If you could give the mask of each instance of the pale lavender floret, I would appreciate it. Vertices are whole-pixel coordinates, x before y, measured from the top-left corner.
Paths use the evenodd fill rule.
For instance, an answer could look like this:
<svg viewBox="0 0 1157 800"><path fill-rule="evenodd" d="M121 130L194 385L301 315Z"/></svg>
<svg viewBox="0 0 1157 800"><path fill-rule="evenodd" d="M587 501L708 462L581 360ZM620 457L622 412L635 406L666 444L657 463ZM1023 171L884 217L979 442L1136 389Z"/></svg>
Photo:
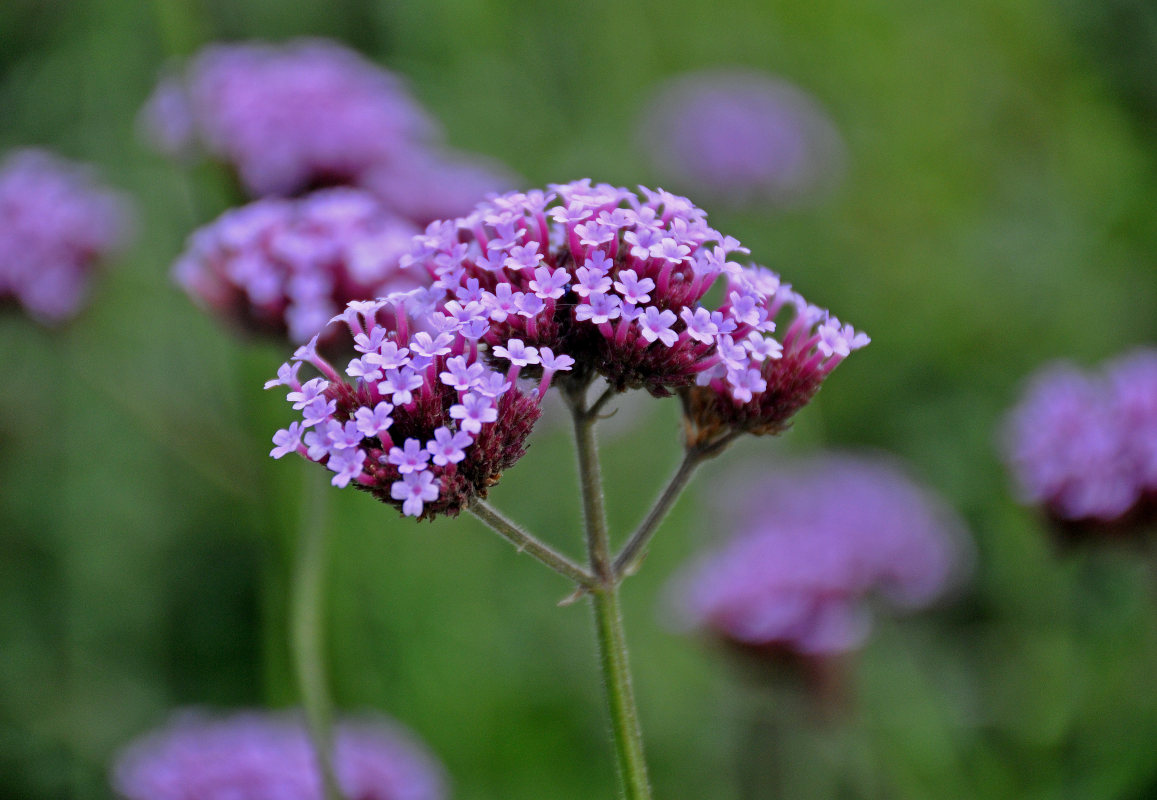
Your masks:
<svg viewBox="0 0 1157 800"><path fill-rule="evenodd" d="M574 286L575 292L582 297L588 298L604 294L609 291L612 285L612 280L605 273L600 266L591 266L592 260L588 259L587 266L579 267L576 271L577 282Z"/></svg>
<svg viewBox="0 0 1157 800"><path fill-rule="evenodd" d="M767 320L767 312L763 305L761 298L755 294L747 293L731 292L729 297L731 305L730 310L731 317L738 323L755 327L759 326Z"/></svg>
<svg viewBox="0 0 1157 800"><path fill-rule="evenodd" d="M473 440L469 433L462 431L455 432L443 426L436 429L434 433L434 439L427 443L427 449L430 454L435 465L444 466L462 461L465 457L465 448L472 444Z"/></svg>
<svg viewBox="0 0 1157 800"><path fill-rule="evenodd" d="M665 346L672 347L678 339L678 334L671 327L677 319L675 313L668 309L661 311L653 306L648 306L640 318L640 334L647 342L652 343L659 339Z"/></svg>
<svg viewBox="0 0 1157 800"><path fill-rule="evenodd" d="M112 771L113 790L126 800L323 800L322 779L303 718L296 714L255 711L219 716L199 710L186 710L174 715L163 727L133 742L117 756ZM334 729L334 766L343 796L360 800L443 800L446 796L444 773L425 749L403 730L379 716L365 716L340 719Z"/></svg>
<svg viewBox="0 0 1157 800"><path fill-rule="evenodd" d="M539 246L537 242L531 242L526 245L517 245L510 248L505 266L509 269L519 271L526 269L533 270L544 260L545 256L537 251Z"/></svg>
<svg viewBox="0 0 1157 800"><path fill-rule="evenodd" d="M624 240L631 245L630 253L634 258L644 261L651 257L652 247L660 245L664 237L664 233L661 229L649 227L640 227L632 231L627 231L624 235Z"/></svg>
<svg viewBox="0 0 1157 800"><path fill-rule="evenodd" d="M744 403L751 401L754 394L760 394L768 387L759 369L729 369L727 373L727 380L731 387L732 396L737 400Z"/></svg>
<svg viewBox="0 0 1157 800"><path fill-rule="evenodd" d="M336 487L343 488L361 475L367 455L364 450L353 448L347 448L332 452L326 464L326 468L336 473L330 483Z"/></svg>
<svg viewBox="0 0 1157 800"><path fill-rule="evenodd" d="M616 291L618 291L625 301L636 305L646 303L650 298L649 292L655 289L655 282L649 278L639 278L635 270L628 269L620 272L617 279L613 284Z"/></svg>
<svg viewBox="0 0 1157 800"><path fill-rule="evenodd" d="M431 358L441 355L446 355L450 353L452 344L454 340L454 335L447 333L441 333L435 338L425 331L420 331L413 336L410 342L410 347L413 352L421 356Z"/></svg>
<svg viewBox="0 0 1157 800"><path fill-rule="evenodd" d="M319 396L306 403L303 408L303 422L306 427L314 426L329 419L336 410L336 401L327 399L323 396Z"/></svg>
<svg viewBox="0 0 1157 800"><path fill-rule="evenodd" d="M528 286L538 297L544 300L562 298L571 278L565 269L559 268L552 271L547 267L538 267L535 271L535 278L529 282Z"/></svg>
<svg viewBox="0 0 1157 800"><path fill-rule="evenodd" d="M423 470L430 458L431 453L424 448L419 440L412 438L407 438L402 448L396 447L391 448L386 461L398 467L398 472L404 475L408 473Z"/></svg>
<svg viewBox="0 0 1157 800"><path fill-rule="evenodd" d="M424 503L436 500L439 495L439 487L434 481L434 474L429 471L409 472L403 475L401 480L391 485L391 497L396 500L403 500L403 514L410 516L417 516L421 515Z"/></svg>
<svg viewBox="0 0 1157 800"><path fill-rule="evenodd" d="M712 344L722 331L719 323L722 321L722 314L718 312L711 312L706 308L698 307L693 311L688 307L684 307L680 313L680 317L685 323L688 336L704 344ZM733 330L735 321L731 321Z"/></svg>
<svg viewBox="0 0 1157 800"><path fill-rule="evenodd" d="M462 430L475 435L480 433L482 424L497 421L497 409L492 398L480 393L471 392L464 395L460 404L456 404L451 407L449 412L452 419L459 420L459 425Z"/></svg>
<svg viewBox="0 0 1157 800"><path fill-rule="evenodd" d="M510 339L505 346L495 346L492 351L495 356L508 360L515 366L520 367L539 364L539 356L537 348L527 345L520 339Z"/></svg>
<svg viewBox="0 0 1157 800"><path fill-rule="evenodd" d="M495 372L489 371L473 385L473 391L480 395L491 398L496 398L500 396L510 389L513 384L503 374Z"/></svg>
<svg viewBox="0 0 1157 800"><path fill-rule="evenodd" d="M303 428L300 422L295 421L290 423L287 429L278 430L274 435L272 440L275 446L269 454L274 458L279 459L285 455L296 450L301 444Z"/></svg>
<svg viewBox="0 0 1157 800"><path fill-rule="evenodd" d="M856 332L851 325L841 325L840 321L833 317L819 327L817 332L821 338L816 347L826 357L836 356L840 358L847 357L853 350L860 349L871 341L865 334Z"/></svg>
<svg viewBox="0 0 1157 800"><path fill-rule="evenodd" d="M298 377L298 372L302 362L283 363L278 370L277 378L268 381L263 385L266 390L280 386L287 386L295 390L301 387Z"/></svg>
<svg viewBox="0 0 1157 800"><path fill-rule="evenodd" d="M691 248L669 237L665 237L656 243L651 245L649 249L650 257L678 264L687 260L691 252Z"/></svg>
<svg viewBox="0 0 1157 800"><path fill-rule="evenodd" d="M515 303L518 315L527 318L534 318L545 309L546 304L543 299L536 294L532 293L519 293Z"/></svg>
<svg viewBox="0 0 1157 800"><path fill-rule="evenodd" d="M539 349L539 356L540 362L544 370L551 372L564 371L570 370L576 361L568 355L562 354L555 356L551 349L547 347L543 347Z"/></svg>
<svg viewBox="0 0 1157 800"><path fill-rule="evenodd" d="M362 358L355 358L350 361L346 369L346 373L349 377L363 380L368 382L376 380L382 376L382 372L378 367L374 365L370 359Z"/></svg>
<svg viewBox="0 0 1157 800"><path fill-rule="evenodd" d="M461 392L469 391L483 376L486 370L484 366L477 362L468 364L463 356L456 356L446 360L446 370L439 375L441 382Z"/></svg>
<svg viewBox="0 0 1157 800"><path fill-rule="evenodd" d="M53 325L77 315L85 301L92 276L100 263L122 247L131 231L128 201L98 185L87 168L38 149L13 150L0 163L0 300L11 296L29 315L42 324Z"/></svg>
<svg viewBox="0 0 1157 800"><path fill-rule="evenodd" d="M358 430L366 437L374 437L386 432L394 424L391 416L394 406L390 403L383 401L377 404L372 410L366 407L360 407L355 411L354 416Z"/></svg>
<svg viewBox="0 0 1157 800"><path fill-rule="evenodd" d="M772 337L765 336L756 331L752 331L741 342L753 361L761 361L769 359L775 360L782 357L782 345Z"/></svg>
<svg viewBox="0 0 1157 800"><path fill-rule="evenodd" d="M375 327L365 333L355 333L354 338L354 342L355 350L364 354L375 353L383 344L386 334L386 329L382 327Z"/></svg>
<svg viewBox="0 0 1157 800"><path fill-rule="evenodd" d="M832 654L860 647L870 631L869 597L879 595L897 609L915 609L932 603L963 571L970 552L958 518L886 458L837 456L813 460L791 470L729 479L720 501L720 523L730 532L729 539L682 571L668 589L681 626L706 629L717 635L751 646L776 646L807 654Z"/></svg>
<svg viewBox="0 0 1157 800"><path fill-rule="evenodd" d="M413 400L413 391L420 388L423 384L423 377L411 367L407 366L399 369L387 369L385 380L378 384L378 391L391 396L391 400L395 407L410 404Z"/></svg>
<svg viewBox="0 0 1157 800"><path fill-rule="evenodd" d="M368 353L364 360L386 370L398 369L407 366L410 362L410 352L408 348L398 346L395 341L387 341L380 345L380 350L376 353ZM380 328L375 330L384 330Z"/></svg>
<svg viewBox="0 0 1157 800"><path fill-rule="evenodd" d="M345 450L357 448L360 444L364 436L359 423L352 419L342 423L332 419L329 424L330 430L329 437L331 450Z"/></svg>
<svg viewBox="0 0 1157 800"><path fill-rule="evenodd" d="M1157 493L1157 350L1139 350L1110 362L1107 371L1112 389L1114 416L1129 433L1127 440L1128 455L1135 467L1139 480L1146 491Z"/></svg>
<svg viewBox="0 0 1157 800"><path fill-rule="evenodd" d="M575 307L575 318L579 321L589 321L595 324L602 324L617 318L621 315L621 300L617 295L601 294L592 293L587 299L587 303L580 304Z"/></svg>
<svg viewBox="0 0 1157 800"><path fill-rule="evenodd" d="M490 311L490 318L496 322L504 322L510 314L518 314L518 301L523 293L515 292L510 283L500 283L495 287L495 291L484 296L483 302Z"/></svg>

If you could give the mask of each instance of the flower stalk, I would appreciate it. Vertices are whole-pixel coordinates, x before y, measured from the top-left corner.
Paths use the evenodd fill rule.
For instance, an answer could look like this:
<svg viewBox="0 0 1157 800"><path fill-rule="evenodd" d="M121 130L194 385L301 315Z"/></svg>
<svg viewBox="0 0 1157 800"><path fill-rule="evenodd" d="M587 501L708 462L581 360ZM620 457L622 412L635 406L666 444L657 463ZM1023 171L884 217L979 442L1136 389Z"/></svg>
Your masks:
<svg viewBox="0 0 1157 800"><path fill-rule="evenodd" d="M310 737L322 776L325 800L343 800L333 766L332 703L328 690L324 654L323 602L325 579L327 519L326 485L317 475L309 474L304 488L297 556L292 586L291 609L292 650L296 675Z"/></svg>
<svg viewBox="0 0 1157 800"><path fill-rule="evenodd" d="M594 426L597 421L598 409L586 406L587 385L568 386L565 394L573 419L590 568L598 583L591 590L600 660L617 759L622 796L628 800L650 800L651 792L647 773L641 729L631 681L628 653L618 593L619 583L611 558Z"/></svg>

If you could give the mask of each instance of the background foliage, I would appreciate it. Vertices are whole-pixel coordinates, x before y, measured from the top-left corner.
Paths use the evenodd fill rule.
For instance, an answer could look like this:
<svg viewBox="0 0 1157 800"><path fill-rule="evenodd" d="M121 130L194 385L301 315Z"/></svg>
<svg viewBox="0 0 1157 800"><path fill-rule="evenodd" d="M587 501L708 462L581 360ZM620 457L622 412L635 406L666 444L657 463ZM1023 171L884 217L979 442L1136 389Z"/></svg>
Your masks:
<svg viewBox="0 0 1157 800"><path fill-rule="evenodd" d="M873 335L780 442L747 442L726 460L749 469L822 446L883 448L899 454L964 513L977 539L974 581L934 613L881 625L856 664L857 712L846 726L820 726L784 685L771 690L703 644L668 632L658 606L664 579L712 530L711 497L730 465L711 464L667 524L624 602L657 797L738 797L742 760L777 759L795 795L914 798L1140 798L1157 796L1157 561L1134 548L1054 553L1042 522L1014 504L996 452L999 421L1028 370L1058 356L1091 363L1157 338L1155 155L1157 14L1139 0L982 0L974 3L753 0L616 2L281 0L6 0L0 7L0 149L36 143L99 165L103 175L139 200L138 243L100 284L90 310L64 330L44 331L14 312L0 322L0 736L0 796L106 798L109 755L176 705L286 705L295 702L283 641L286 566L301 482L321 477L300 463L268 461L269 435L286 421L280 398L259 391L287 350L238 338L192 307L167 276L186 233L227 206L227 190L212 169L181 173L140 145L133 119L165 62L217 39L335 36L404 75L460 147L505 160L533 186L585 176L626 185L653 183L632 130L656 80L693 68L731 64L770 70L815 93L846 137L849 173L836 195L807 209L711 215L802 292ZM329 644L339 705L383 709L415 729L445 762L461 800L611 797L613 776L586 608L555 608L567 587L467 519L415 526L357 493L334 492ZM580 547L574 463L563 425L538 430L531 451L494 492L497 505L573 553ZM654 400L605 448L611 524L629 529L677 460L677 408ZM775 749L741 755L753 709L765 714Z"/></svg>

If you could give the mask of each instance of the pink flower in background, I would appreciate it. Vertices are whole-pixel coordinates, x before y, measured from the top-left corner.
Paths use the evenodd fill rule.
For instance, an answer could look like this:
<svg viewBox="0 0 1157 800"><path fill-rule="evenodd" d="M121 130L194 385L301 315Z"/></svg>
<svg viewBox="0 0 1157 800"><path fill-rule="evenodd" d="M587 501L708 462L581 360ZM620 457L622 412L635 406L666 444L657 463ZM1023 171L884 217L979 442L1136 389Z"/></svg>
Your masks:
<svg viewBox="0 0 1157 800"><path fill-rule="evenodd" d="M721 513L726 539L680 572L669 586L669 597L681 627L700 629L739 645L810 655L834 654L858 648L870 632L871 614L868 601L875 596L897 609L916 609L934 601L962 569L963 556L968 555L960 521L933 496L915 483L889 459L876 457L828 456L801 463L791 469L752 477L749 471L725 485Z"/></svg>
<svg viewBox="0 0 1157 800"><path fill-rule="evenodd" d="M91 276L101 262L125 244L130 228L129 204L121 195L97 185L87 167L66 161L42 150L28 149L11 152L0 164L0 298L11 297L39 322L53 325L78 314L88 294Z"/></svg>
<svg viewBox="0 0 1157 800"><path fill-rule="evenodd" d="M135 742L118 756L111 779L116 793L128 800L323 800L322 778L303 720L295 714L252 711L218 717L197 711L186 711L174 716L166 725ZM442 800L446 795L443 771L423 747L396 726L377 716L340 720L334 730L334 770L344 796L361 800Z"/></svg>
<svg viewBox="0 0 1157 800"><path fill-rule="evenodd" d="M199 304L248 328L288 338L297 344L308 340L351 300L369 299L392 291L415 288L425 280L418 272L400 270L399 259L409 249L411 237L419 230L410 222L393 214L368 192L337 187L295 199L267 198L228 212L193 234L174 268L175 279Z"/></svg>
<svg viewBox="0 0 1157 800"><path fill-rule="evenodd" d="M1098 373L1083 372L1069 362L1046 366L1031 379L1020 402L1009 414L1005 431L1005 454L1023 501L1040 506L1057 519L1070 522L1121 522L1151 511L1157 492L1157 350L1140 350L1109 363Z"/></svg>
<svg viewBox="0 0 1157 800"><path fill-rule="evenodd" d="M639 146L663 182L729 206L793 203L815 196L839 181L843 169L844 151L840 136L827 114L809 94L781 79L761 72L723 69L695 72L677 76L660 85L639 123Z"/></svg>
<svg viewBox="0 0 1157 800"><path fill-rule="evenodd" d="M183 74L171 74L162 79L141 114L147 139L161 152L174 157L188 157L201 152L231 167L250 196L292 195L327 186L352 185L372 189L398 213L420 224L465 213L488 192L510 188L510 177L500 167L439 148L440 128L409 92L402 80L356 53L336 43L320 39L301 39L278 45L254 43L210 45L191 60Z"/></svg>

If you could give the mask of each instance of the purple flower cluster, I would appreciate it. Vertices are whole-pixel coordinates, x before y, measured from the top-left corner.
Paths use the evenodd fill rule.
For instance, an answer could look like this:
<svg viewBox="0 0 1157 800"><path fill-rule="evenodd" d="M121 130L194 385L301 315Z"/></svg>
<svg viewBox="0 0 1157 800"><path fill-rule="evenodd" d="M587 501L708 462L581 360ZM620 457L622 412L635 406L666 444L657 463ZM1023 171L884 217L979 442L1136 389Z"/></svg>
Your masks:
<svg viewBox="0 0 1157 800"><path fill-rule="evenodd" d="M1101 374L1089 374L1065 362L1046 367L1033 377L1020 403L1009 414L1006 431L1006 457L1025 501L1040 506L1059 520L1078 522L1119 522L1153 511L1157 497L1157 351L1141 350L1109 363Z"/></svg>
<svg viewBox="0 0 1157 800"><path fill-rule="evenodd" d="M808 304L766 268L734 264L727 255L747 250L706 225L705 214L683 197L642 189L643 198L627 190L585 180L540 191L508 194L483 203L467 218L431 224L401 260L403 266L428 275L432 288L351 305L339 318L349 326L358 353L342 375L317 354L315 342L300 350L268 386L284 385L303 419L276 434L274 457L295 450L335 472L334 485L353 483L416 517L458 512L474 496L480 497L523 452L523 442L540 413L540 400L555 378L583 386L598 374L617 390L643 387L657 397L684 390L697 444L710 443L734 430L764 433L779 430L837 364L868 338ZM782 342L771 336L782 308L792 307L795 316ZM724 299L717 309L704 306L699 300L721 279ZM301 384L296 374L301 362L310 362L322 375ZM517 386L520 373L539 383L527 394Z"/></svg>
<svg viewBox="0 0 1157 800"><path fill-rule="evenodd" d="M963 551L962 528L956 518L887 459L843 456L817 459L790 472L773 473L732 484L728 504L730 540L699 559L674 579L668 592L682 624L706 630L744 648L810 655L844 652L860 646L870 630L869 596L877 594L892 605L904 609L925 606L943 591L959 565Z"/></svg>
<svg viewBox="0 0 1157 800"><path fill-rule="evenodd" d="M306 342L349 302L418 287L422 281L419 275L399 269L398 264L418 228L389 211L369 193L348 187L319 191L298 199L267 198L228 212L192 235L174 270L176 281L200 304L255 331L289 337L295 343Z"/></svg>
<svg viewBox="0 0 1157 800"><path fill-rule="evenodd" d="M76 315L88 292L90 276L99 262L123 244L129 229L128 206L121 196L96 185L86 167L64 161L44 151L29 149L12 152L0 165L0 298L12 297L36 319L49 325Z"/></svg>
<svg viewBox="0 0 1157 800"><path fill-rule="evenodd" d="M113 768L113 785L119 795L130 800L323 800L321 773L302 719L298 715L249 712L218 718L193 710L176 715L167 725L127 747ZM377 717L345 720L334 727L334 769L344 796L361 800L440 800L446 796L441 769L424 749L395 726Z"/></svg>
<svg viewBox="0 0 1157 800"><path fill-rule="evenodd" d="M784 204L806 198L831 185L841 172L843 149L840 137L829 117L809 95L783 80L755 71L711 70L677 76L661 86L647 108L640 124L639 140L657 172L672 183L732 206L763 203Z"/></svg>
<svg viewBox="0 0 1157 800"><path fill-rule="evenodd" d="M706 224L706 214L684 197L640 187L641 196L623 188L583 181L550 187L550 192L511 193L482 203L465 219L431 225L402 263L424 267L438 287L459 297L454 313L463 320L487 320L486 344L497 345L510 341L574 358L576 380L598 373L615 389L643 388L657 397L681 390L697 438L708 442L730 429L762 434L779 431L794 412L809 400L832 369L869 338L808 303L767 268L737 264L730 256L751 252ZM793 318L781 341L773 337L778 315L789 309ZM715 308L704 304L704 297L718 283L723 299Z"/></svg>
<svg viewBox="0 0 1157 800"><path fill-rule="evenodd" d="M171 76L161 82L141 115L149 138L160 151L176 157L200 150L233 168L250 196L291 195L328 186L356 184L382 193L397 213L423 224L435 219L464 214L486 193L509 185L499 170L443 153L432 146L440 131L396 77L339 44L317 39L299 39L279 46L253 43L208 46L191 61L183 77Z"/></svg>
<svg viewBox="0 0 1157 800"><path fill-rule="evenodd" d="M335 321L344 322L352 335L356 354L341 374L316 351L317 337L301 348L265 388L288 387L287 399L301 414L301 420L274 434L272 456L278 458L293 451L334 471L333 485L343 487L351 484L400 509L404 515L431 518L438 514L457 514L473 497L484 497L502 473L524 454L524 441L540 414L539 401L556 371L571 369L571 359L514 340L485 352L483 338L491 330L486 315L466 312L471 300L433 288L392 294L380 300L353 302ZM526 394L517 386L521 367L535 364L541 372L538 393ZM303 363L309 363L321 375L302 382L297 375ZM491 368L500 358L511 365L505 374Z"/></svg>

